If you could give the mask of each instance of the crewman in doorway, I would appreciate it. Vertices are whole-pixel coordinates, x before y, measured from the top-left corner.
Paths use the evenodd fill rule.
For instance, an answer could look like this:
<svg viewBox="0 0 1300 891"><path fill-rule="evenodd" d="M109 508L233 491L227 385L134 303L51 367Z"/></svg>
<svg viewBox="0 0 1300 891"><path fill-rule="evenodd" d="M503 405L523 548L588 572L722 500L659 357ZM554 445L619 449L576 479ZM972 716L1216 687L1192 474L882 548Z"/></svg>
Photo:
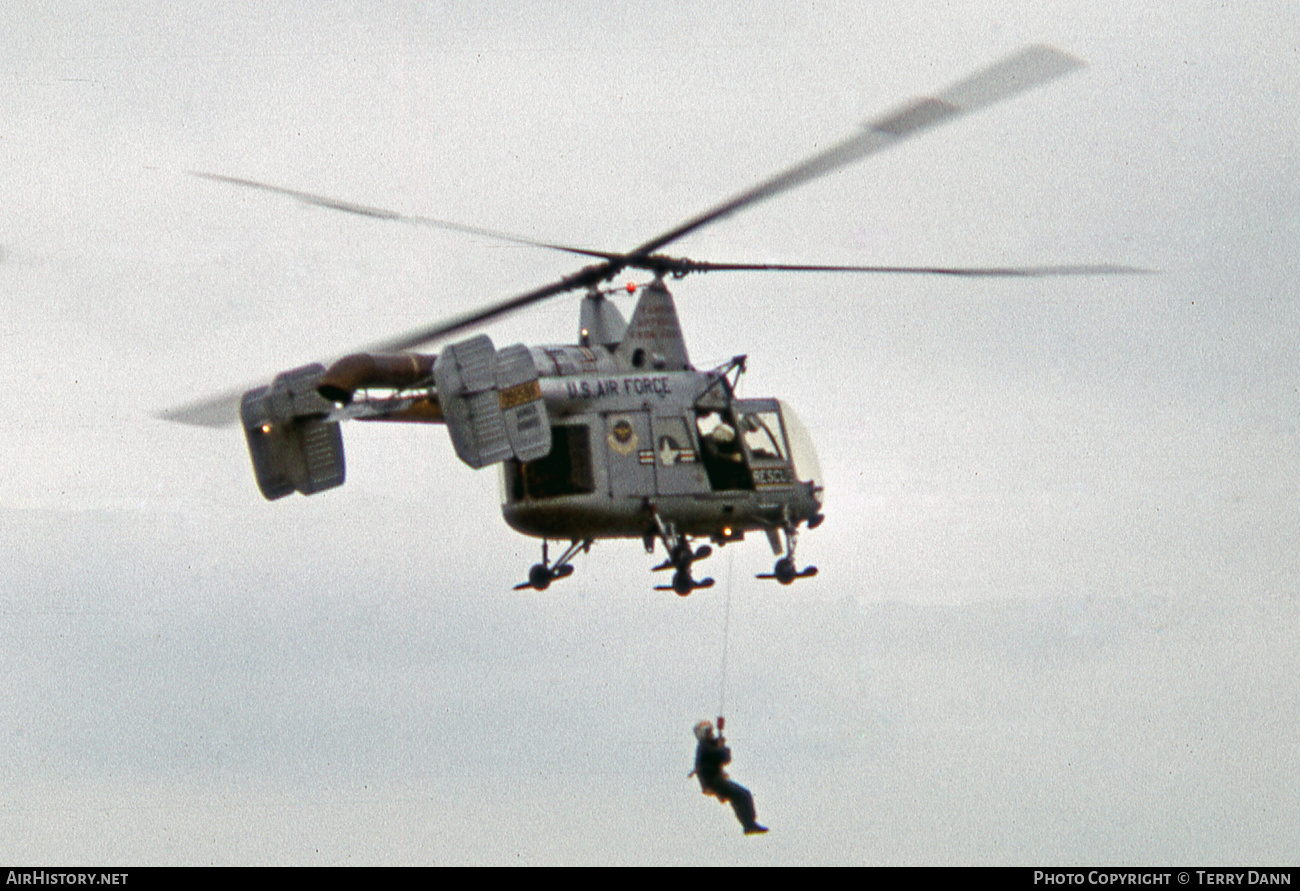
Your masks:
<svg viewBox="0 0 1300 891"><path fill-rule="evenodd" d="M694 732L697 742L694 770L691 775L698 778L703 794L715 796L721 802L730 803L746 835L766 833L768 829L756 822L755 811L752 794L744 787L729 778L724 768L731 760L731 751L726 745L725 738L715 732L713 723L703 719L695 725ZM724 720L719 717L719 731Z"/></svg>

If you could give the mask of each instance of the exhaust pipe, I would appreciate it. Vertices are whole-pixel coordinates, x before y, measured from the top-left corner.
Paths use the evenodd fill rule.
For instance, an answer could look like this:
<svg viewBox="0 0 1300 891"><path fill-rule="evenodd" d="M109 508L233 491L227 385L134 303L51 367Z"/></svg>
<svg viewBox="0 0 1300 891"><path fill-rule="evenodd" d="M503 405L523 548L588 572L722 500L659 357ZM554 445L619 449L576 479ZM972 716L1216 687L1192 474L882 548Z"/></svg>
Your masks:
<svg viewBox="0 0 1300 891"><path fill-rule="evenodd" d="M433 367L437 356L430 354L409 353L393 355L378 355L359 353L347 356L333 363L325 372L317 384L317 392L332 403L347 405L351 402L356 390L368 387L378 387L401 389L432 381Z"/></svg>

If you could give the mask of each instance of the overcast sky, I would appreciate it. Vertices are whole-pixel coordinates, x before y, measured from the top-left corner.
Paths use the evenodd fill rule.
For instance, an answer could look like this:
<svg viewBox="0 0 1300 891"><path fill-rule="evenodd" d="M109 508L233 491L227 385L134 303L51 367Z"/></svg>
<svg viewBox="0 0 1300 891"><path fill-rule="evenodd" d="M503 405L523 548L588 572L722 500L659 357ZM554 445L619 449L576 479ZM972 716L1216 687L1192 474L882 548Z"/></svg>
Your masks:
<svg viewBox="0 0 1300 891"><path fill-rule="evenodd" d="M1282 863L1300 847L1297 560L1300 195L1300 18L1293 3L659 3L130 4L6 3L0 55L0 370L9 396L0 499L0 858L13 863L734 863ZM200 169L594 249L625 250L917 96L932 92L1032 42L1061 47L1090 67L687 237L672 252L725 261L993 265L1110 262L1160 269L1159 276L995 281L722 274L672 283L694 363L706 367L748 353L744 396L778 396L797 406L827 469L827 520L798 551L821 574L787 589L752 578L773 562L761 536L711 558L718 587L681 599L659 591L639 542L602 542L547 593L511 591L541 550L501 521L495 475L459 464L442 427L347 426L348 483L336 491L267 504L257 492L240 432L167 424L155 413L539 285L581 266L565 255L341 214L187 175ZM752 788L769 836L744 839L730 814L690 782L693 722L726 708L738 780ZM497 345L572 341L579 299L571 296L486 328Z"/></svg>

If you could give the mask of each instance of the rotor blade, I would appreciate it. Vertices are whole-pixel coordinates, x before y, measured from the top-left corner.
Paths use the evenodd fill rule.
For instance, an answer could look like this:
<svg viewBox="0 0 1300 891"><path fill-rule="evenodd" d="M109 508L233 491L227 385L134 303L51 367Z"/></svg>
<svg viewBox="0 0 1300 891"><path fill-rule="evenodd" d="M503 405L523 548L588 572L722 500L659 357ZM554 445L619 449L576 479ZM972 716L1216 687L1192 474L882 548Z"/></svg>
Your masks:
<svg viewBox="0 0 1300 891"><path fill-rule="evenodd" d="M1082 67L1084 62L1051 47L1038 45L1029 47L953 85L933 97L924 97L863 125L860 133L774 176L655 237L626 254L611 254L526 239L495 231L393 212L248 180L216 174L193 172L200 177L281 194L318 206L383 219L403 221L603 259L559 281L457 317L370 346L373 351L406 350L509 313L566 291L596 285L629 266L636 266L660 248L708 224L748 206L821 177L934 126L1008 98ZM211 426L223 426L234 421L240 397L229 393L159 414L165 419ZM1097 274L1101 273L953 271L934 270L928 274L970 275Z"/></svg>
<svg viewBox="0 0 1300 891"><path fill-rule="evenodd" d="M523 294L500 301L470 312L414 330L384 341L371 345L365 349L378 352L388 352L408 350L500 317L559 294L572 290L594 286L616 272L609 262L587 267L575 274Z"/></svg>
<svg viewBox="0 0 1300 891"><path fill-rule="evenodd" d="M969 267L883 266L753 263L718 263L703 261L681 260L678 265L666 267L675 275L720 271L776 271L932 275L977 278L1009 277L1021 278L1072 276L1154 274L1157 270L1113 264L1028 266L1024 267Z"/></svg>
<svg viewBox="0 0 1300 891"><path fill-rule="evenodd" d="M266 385L266 381L259 382L185 405L159 411L154 414L158 419L191 425L217 428L226 427L236 422L243 393L258 386Z"/></svg>
<svg viewBox="0 0 1300 891"><path fill-rule="evenodd" d="M549 249L586 256L608 259L617 255L610 253L539 241L493 230L416 215L403 214L393 211L300 191L243 178L199 171L190 171L191 175L210 180L269 192L290 197L311 205L374 218L430 227L525 245Z"/></svg>
<svg viewBox="0 0 1300 891"><path fill-rule="evenodd" d="M782 172L639 246L627 256L631 258L643 257L701 227L750 205L774 196L880 151L931 127L985 107L1047 82L1083 66L1084 62L1049 46L1035 44L949 87L933 97L920 98L882 117L864 124L860 133Z"/></svg>

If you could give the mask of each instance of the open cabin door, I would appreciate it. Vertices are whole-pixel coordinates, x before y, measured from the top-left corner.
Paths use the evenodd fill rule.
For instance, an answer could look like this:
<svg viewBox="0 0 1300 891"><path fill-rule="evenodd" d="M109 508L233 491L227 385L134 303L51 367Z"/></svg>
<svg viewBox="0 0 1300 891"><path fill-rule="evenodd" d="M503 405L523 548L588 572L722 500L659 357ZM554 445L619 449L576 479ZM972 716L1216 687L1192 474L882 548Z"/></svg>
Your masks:
<svg viewBox="0 0 1300 891"><path fill-rule="evenodd" d="M710 486L715 491L753 490L794 485L796 479L780 401L773 399L734 400L729 407L697 409L696 420L701 450L700 458Z"/></svg>

